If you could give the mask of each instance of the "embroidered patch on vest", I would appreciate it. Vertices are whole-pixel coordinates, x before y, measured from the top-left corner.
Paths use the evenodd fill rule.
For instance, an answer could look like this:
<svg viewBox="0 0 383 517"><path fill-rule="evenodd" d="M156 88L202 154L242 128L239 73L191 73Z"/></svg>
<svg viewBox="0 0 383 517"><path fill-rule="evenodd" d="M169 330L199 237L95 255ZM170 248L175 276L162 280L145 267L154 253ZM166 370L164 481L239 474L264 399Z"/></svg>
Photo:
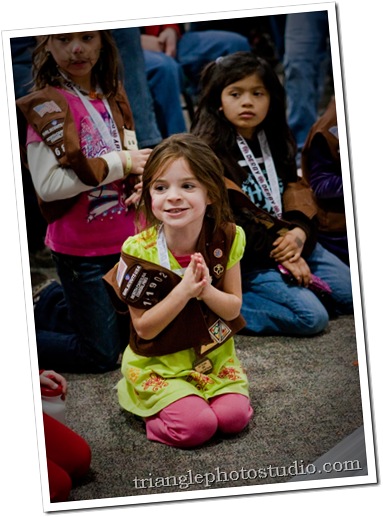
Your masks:
<svg viewBox="0 0 383 517"><path fill-rule="evenodd" d="M63 139L64 129L64 123L61 121L53 120L45 126L41 134L46 143L50 146L54 145L58 141Z"/></svg>
<svg viewBox="0 0 383 517"><path fill-rule="evenodd" d="M33 109L41 118L48 113L58 113L62 111L60 107L52 100L51 100L38 105L33 108Z"/></svg>
<svg viewBox="0 0 383 517"><path fill-rule="evenodd" d="M64 121L52 120L43 128L41 135L47 145L51 148L55 155L58 160L65 154L65 149L63 141L64 139Z"/></svg>
<svg viewBox="0 0 383 517"><path fill-rule="evenodd" d="M231 329L220 319L218 319L208 330L213 340L217 343L223 343L231 332Z"/></svg>
<svg viewBox="0 0 383 517"><path fill-rule="evenodd" d="M153 269L146 269L137 263L128 268L125 264L123 258L120 259L116 275L116 280L119 287L120 295L128 304L138 306L142 308L149 308L157 303L163 298L163 292L167 292L166 287L167 282L170 280L168 274L162 271Z"/></svg>

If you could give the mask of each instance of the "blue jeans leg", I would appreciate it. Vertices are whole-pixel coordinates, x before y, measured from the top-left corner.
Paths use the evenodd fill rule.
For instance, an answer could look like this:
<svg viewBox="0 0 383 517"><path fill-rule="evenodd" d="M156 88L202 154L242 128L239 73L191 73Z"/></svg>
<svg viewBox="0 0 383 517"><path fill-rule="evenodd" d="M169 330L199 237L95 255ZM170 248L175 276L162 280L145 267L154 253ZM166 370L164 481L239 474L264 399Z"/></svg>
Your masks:
<svg viewBox="0 0 383 517"><path fill-rule="evenodd" d="M250 51L250 45L247 38L237 33L227 31L215 30L204 30L200 31L190 31L185 33L181 38L178 44L177 53L177 61L182 67L184 73L190 83L193 95L197 95L200 74L204 66L218 58L239 51Z"/></svg>
<svg viewBox="0 0 383 517"><path fill-rule="evenodd" d="M65 333L36 328L36 338L39 368L49 370L54 370L60 373L96 373L104 370L97 367L92 361L89 356L84 350L79 340L79 336L75 333Z"/></svg>
<svg viewBox="0 0 383 517"><path fill-rule="evenodd" d="M38 359L39 367L45 369L51 369L61 372L81 372L98 371L98 367L94 363L90 355L83 346L81 338L74 329L73 324L69 316L67 304L65 299L64 292L60 283L54 281L42 290L34 304L34 313Z"/></svg>
<svg viewBox="0 0 383 517"><path fill-rule="evenodd" d="M288 121L296 140L298 149L301 150L311 127L318 118L318 105L323 88L325 75L329 61L328 38L328 19L326 10L306 13L288 14L286 19L285 34L285 42L284 67L285 79L284 83L287 96L288 112Z"/></svg>
<svg viewBox="0 0 383 517"><path fill-rule="evenodd" d="M10 41L11 48L13 75L14 82L15 98L17 99L29 93L32 86L32 54L33 50L36 45L36 41L34 36L12 38Z"/></svg>
<svg viewBox="0 0 383 517"><path fill-rule="evenodd" d="M335 255L324 248L321 244L317 243L311 255L307 260L309 266L312 273L328 283L332 290L332 298L335 303L335 313L340 314L353 314L353 301L351 279L349 266Z"/></svg>
<svg viewBox="0 0 383 517"><path fill-rule="evenodd" d="M186 125L181 104L182 78L182 72L177 62L171 57L161 52L144 50L145 65L149 85L152 96L154 100L154 106L157 123L163 138L176 133L181 133L186 131Z"/></svg>
<svg viewBox="0 0 383 517"><path fill-rule="evenodd" d="M69 334L74 332L73 325L69 317L67 304L65 298L63 289L60 283L56 281L53 281L42 290L34 304L34 316L36 329L48 331L52 331L65 334Z"/></svg>
<svg viewBox="0 0 383 517"><path fill-rule="evenodd" d="M133 27L122 29L113 29L112 33L118 47L123 66L124 78L124 84L132 110L134 118L137 138L139 147L152 147L158 144L162 139L156 120L153 101L147 80L145 68L145 62L141 43L140 28Z"/></svg>
<svg viewBox="0 0 383 517"><path fill-rule="evenodd" d="M286 283L281 274L275 268L266 270L258 270L243 275L243 296L242 313L247 323L246 328L256 334L306 336L314 335L324 330L328 324L329 318L327 311L315 294L305 288Z"/></svg>
<svg viewBox="0 0 383 517"><path fill-rule="evenodd" d="M127 329L122 328L117 314L112 304L102 278L105 273L110 270L119 259L118 255L102 257L75 257L54 253L53 256L61 282L67 310L66 314L57 288L47 293L43 292L39 303L35 308L36 333L40 367L53 368L47 362L55 360L55 368L61 371L106 371L115 368L120 353L127 344L125 339L128 334ZM59 301L59 305L49 312L54 304L48 299L49 295L55 300ZM52 318L52 324L42 324L44 317L48 320Z"/></svg>

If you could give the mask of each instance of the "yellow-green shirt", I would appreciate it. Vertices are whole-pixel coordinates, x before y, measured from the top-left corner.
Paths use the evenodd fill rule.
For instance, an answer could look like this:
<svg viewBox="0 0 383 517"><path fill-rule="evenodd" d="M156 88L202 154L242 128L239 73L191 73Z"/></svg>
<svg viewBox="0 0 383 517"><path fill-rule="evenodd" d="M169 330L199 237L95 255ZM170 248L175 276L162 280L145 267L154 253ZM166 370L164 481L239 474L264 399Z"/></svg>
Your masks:
<svg viewBox="0 0 383 517"><path fill-rule="evenodd" d="M165 407L179 399L192 394L200 396L207 400L215 396L227 393L238 393L248 396L248 381L235 352L234 340L232 337L220 347L207 354L213 365L213 371L208 374L199 373L192 367L196 357L194 348L157 357L147 357L135 354L128 345L124 353L121 369L123 377L117 385L119 402L122 407L131 412L142 417L147 417L155 414ZM125 253L159 264L157 244L157 231L154 227L137 235L128 238L122 248ZM242 258L245 245L245 235L243 229L237 226L234 240L227 265L228 270ZM181 269L180 265L169 250L168 252L171 270Z"/></svg>

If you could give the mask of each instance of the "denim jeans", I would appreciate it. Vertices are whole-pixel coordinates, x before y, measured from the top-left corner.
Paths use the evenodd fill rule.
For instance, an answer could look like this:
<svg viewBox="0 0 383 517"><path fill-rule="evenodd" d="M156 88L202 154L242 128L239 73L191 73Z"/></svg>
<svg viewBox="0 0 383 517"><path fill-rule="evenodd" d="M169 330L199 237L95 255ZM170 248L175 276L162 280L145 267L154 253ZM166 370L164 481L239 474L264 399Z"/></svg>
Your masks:
<svg viewBox="0 0 383 517"><path fill-rule="evenodd" d="M115 368L120 353L127 345L128 333L127 322L121 321L112 304L102 278L105 273L110 270L119 259L118 255L99 257L76 257L53 253L53 257L61 283L54 282L43 290L34 310L39 364L40 368L55 369L60 372L104 372Z"/></svg>
<svg viewBox="0 0 383 517"><path fill-rule="evenodd" d="M123 66L123 72L124 84L134 117L135 127L139 148L148 147L154 147L163 139L157 124L154 107L154 103L147 79L143 51L141 45L141 40L140 29L136 27L131 28L117 29L111 30L117 45Z"/></svg>
<svg viewBox="0 0 383 517"><path fill-rule="evenodd" d="M189 95L195 98L197 94L200 74L205 65L219 57L241 50L251 50L247 39L239 34L226 31L210 30L206 31L190 31L183 34L178 43L176 60L162 52L144 50L145 63L147 76L155 108L157 123L161 133L164 138L172 134L187 131L180 100L182 92L188 90Z"/></svg>
<svg viewBox="0 0 383 517"><path fill-rule="evenodd" d="M163 139L173 134L186 132L186 125L181 104L181 95L184 79L180 65L171 57L162 52L144 50L146 72L150 90L154 101L154 107L157 123Z"/></svg>
<svg viewBox="0 0 383 517"><path fill-rule="evenodd" d="M208 30L194 31L192 30L187 32L180 38L177 49L177 61L181 66L184 74L190 85L192 95L198 94L198 86L200 74L202 70L209 62L213 61L219 57L228 55L238 51L250 51L251 47L249 42L245 36L234 32L217 30Z"/></svg>
<svg viewBox="0 0 383 517"><path fill-rule="evenodd" d="M23 189L26 227L27 229L29 253L34 253L44 248L44 239L46 231L46 222L41 213L36 196L29 170L25 166L21 160L21 165ZM34 36L11 38L10 42L11 48L12 64L15 96L16 100L23 96L28 94L32 85L32 53L36 43ZM23 139L22 134L19 139Z"/></svg>
<svg viewBox="0 0 383 517"><path fill-rule="evenodd" d="M15 98L17 99L29 93L32 85L32 54L33 50L36 45L35 37L33 36L13 38L10 41L11 48L12 64L14 84Z"/></svg>
<svg viewBox="0 0 383 517"><path fill-rule="evenodd" d="M265 270L255 270L243 275L243 296L242 313L247 323L246 328L252 332L259 334L305 336L315 335L325 329L329 320L329 314L326 308L317 296L307 288L302 287L286 282L277 269L269 269ZM337 257L326 250L318 243L307 261L312 273L327 282L333 291L331 296L337 314L352 314L353 308L351 282L349 267Z"/></svg>
<svg viewBox="0 0 383 517"><path fill-rule="evenodd" d="M318 117L318 105L323 91L325 79L329 64L329 52L328 39L329 33L327 12L323 11L302 13L288 14L286 18L285 35L284 71L285 75L284 85L286 90L288 109L288 121L297 143L298 149L302 149L310 129Z"/></svg>

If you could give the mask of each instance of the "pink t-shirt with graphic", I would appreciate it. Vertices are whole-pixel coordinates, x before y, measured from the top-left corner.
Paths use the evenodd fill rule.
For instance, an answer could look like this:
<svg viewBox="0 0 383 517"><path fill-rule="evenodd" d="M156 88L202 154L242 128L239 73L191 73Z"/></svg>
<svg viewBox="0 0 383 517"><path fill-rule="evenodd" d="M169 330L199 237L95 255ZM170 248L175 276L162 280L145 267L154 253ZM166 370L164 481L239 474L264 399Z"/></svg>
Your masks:
<svg viewBox="0 0 383 517"><path fill-rule="evenodd" d="M101 187L97 187L79 195L74 206L59 219L48 225L45 243L51 249L59 253L80 256L99 256L120 253L122 244L129 236L134 234L134 210L126 208L124 202L126 198L124 184L122 180ZM64 90L60 90L67 100L71 109L80 138L81 149L84 155L89 158L98 157L111 151L105 143L82 102L77 96ZM110 116L102 100L91 101L111 130ZM40 136L29 126L27 138L27 144L43 140Z"/></svg>

